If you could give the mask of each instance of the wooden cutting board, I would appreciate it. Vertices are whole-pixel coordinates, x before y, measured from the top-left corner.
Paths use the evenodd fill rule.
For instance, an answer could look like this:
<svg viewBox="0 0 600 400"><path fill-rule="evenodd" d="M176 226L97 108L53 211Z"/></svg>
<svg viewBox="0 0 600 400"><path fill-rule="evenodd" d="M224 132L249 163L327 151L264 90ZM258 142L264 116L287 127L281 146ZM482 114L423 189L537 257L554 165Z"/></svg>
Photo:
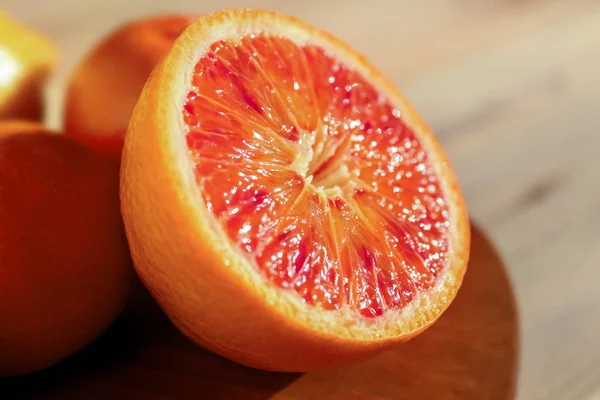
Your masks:
<svg viewBox="0 0 600 400"><path fill-rule="evenodd" d="M302 374L272 373L252 369L236 364L192 344L177 331L143 289L115 325L92 346L53 368L33 375L0 381L0 398L71 399L283 399L462 399L508 399L514 397L518 346L517 316L511 288L504 266L493 246L477 227L473 226L472 254L467 275L458 296L449 309L433 327L412 341L361 363L339 368Z"/></svg>

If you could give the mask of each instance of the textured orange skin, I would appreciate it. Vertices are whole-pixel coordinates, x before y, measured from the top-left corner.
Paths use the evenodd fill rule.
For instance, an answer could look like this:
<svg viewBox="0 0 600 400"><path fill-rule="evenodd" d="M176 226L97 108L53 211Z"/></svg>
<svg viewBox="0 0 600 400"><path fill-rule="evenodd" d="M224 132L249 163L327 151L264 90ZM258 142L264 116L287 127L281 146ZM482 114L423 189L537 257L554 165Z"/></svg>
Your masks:
<svg viewBox="0 0 600 400"><path fill-rule="evenodd" d="M189 16L160 16L137 21L124 26L112 33L98 44L84 59L74 72L68 87L64 120L66 134L90 146L120 156L124 136L131 114L145 82L153 69L163 55L167 52L178 35L193 18Z"/></svg>
<svg viewBox="0 0 600 400"><path fill-rule="evenodd" d="M53 69L57 59L57 51L52 43L45 37L12 19L5 13L0 10L0 55L1 63L7 63L13 67L9 69L11 75L7 82L0 83L0 120L4 119L15 118L39 121L44 117L44 103L43 94L48 76Z"/></svg>
<svg viewBox="0 0 600 400"><path fill-rule="evenodd" d="M322 368L359 359L410 339L431 325L449 305L459 289L469 256L470 231L467 213L455 176L445 155L429 129L410 105L391 83L344 43L296 19L261 10L228 10L199 18L185 30L168 54L153 72L143 91L135 110L126 137L121 170L121 196L123 216L135 266L139 276L177 327L192 340L232 360L258 368L283 371L304 371ZM199 194L189 165L185 164L186 151L181 122L181 104L176 100L185 96L188 83L183 78L198 58L197 50L213 40L213 32L242 31L248 26L264 27L285 33L306 32L328 48L334 49L370 78L396 102L434 161L450 206L453 256L447 272L448 282L439 292L428 293L418 317L395 324L394 319L383 329L370 326L378 321L367 321L350 332L339 318L339 314L299 305L249 271L254 268L229 245L227 237L216 227Z"/></svg>
<svg viewBox="0 0 600 400"><path fill-rule="evenodd" d="M43 127L29 123L0 122L0 377L37 371L51 366L90 343L112 323L122 309L127 298L133 271L119 211L118 188L118 162L106 156L100 155L65 137L48 133Z"/></svg>

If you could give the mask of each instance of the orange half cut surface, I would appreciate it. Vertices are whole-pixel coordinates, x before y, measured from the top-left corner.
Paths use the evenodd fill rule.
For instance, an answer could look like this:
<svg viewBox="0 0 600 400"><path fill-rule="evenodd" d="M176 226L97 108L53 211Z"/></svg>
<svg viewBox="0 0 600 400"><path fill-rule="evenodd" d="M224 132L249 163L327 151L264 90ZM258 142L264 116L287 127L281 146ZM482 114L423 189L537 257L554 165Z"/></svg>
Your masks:
<svg viewBox="0 0 600 400"><path fill-rule="evenodd" d="M351 361L411 338L434 322L453 300L461 283L469 253L470 234L466 209L453 170L432 133L396 88L364 58L338 39L294 18L259 10L228 10L196 19L182 34L152 74L135 109L125 141L122 172L122 208L135 265L143 281L178 328L197 343L241 363L271 370L303 371Z"/></svg>

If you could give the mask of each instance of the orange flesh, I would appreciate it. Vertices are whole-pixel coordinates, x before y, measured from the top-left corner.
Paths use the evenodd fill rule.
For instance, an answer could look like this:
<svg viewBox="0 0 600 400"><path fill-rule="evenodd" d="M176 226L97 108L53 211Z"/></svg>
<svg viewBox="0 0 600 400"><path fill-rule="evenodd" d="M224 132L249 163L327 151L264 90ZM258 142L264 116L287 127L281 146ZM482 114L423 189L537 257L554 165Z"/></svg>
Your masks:
<svg viewBox="0 0 600 400"><path fill-rule="evenodd" d="M448 212L437 177L424 149L414 134L403 122L400 111L358 73L333 59L326 51L313 45L298 46L285 38L251 34L237 42L217 41L197 64L183 112L190 158L193 162L198 183L208 208L217 218L233 244L276 286L296 292L305 302L332 310L347 306L367 317L375 317L410 304L417 293L430 289L446 264L448 253Z"/></svg>

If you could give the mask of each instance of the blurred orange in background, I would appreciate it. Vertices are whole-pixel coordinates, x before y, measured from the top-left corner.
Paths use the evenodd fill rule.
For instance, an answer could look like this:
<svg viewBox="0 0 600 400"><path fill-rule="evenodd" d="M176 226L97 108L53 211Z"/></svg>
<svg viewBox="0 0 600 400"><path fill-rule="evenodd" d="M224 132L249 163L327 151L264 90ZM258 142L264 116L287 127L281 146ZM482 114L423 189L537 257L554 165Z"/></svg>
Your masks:
<svg viewBox="0 0 600 400"><path fill-rule="evenodd" d="M53 43L48 39L11 18L8 14L0 10L0 119L11 118L18 118L36 120L41 120L44 115L43 93L48 76L54 67L58 56L57 51Z"/></svg>
<svg viewBox="0 0 600 400"><path fill-rule="evenodd" d="M142 19L125 25L110 34L88 53L73 73L68 87L64 118L66 134L92 147L104 150L120 156L126 129L132 112L146 80L159 60L171 47L174 40L193 17L181 15L171 15Z"/></svg>

